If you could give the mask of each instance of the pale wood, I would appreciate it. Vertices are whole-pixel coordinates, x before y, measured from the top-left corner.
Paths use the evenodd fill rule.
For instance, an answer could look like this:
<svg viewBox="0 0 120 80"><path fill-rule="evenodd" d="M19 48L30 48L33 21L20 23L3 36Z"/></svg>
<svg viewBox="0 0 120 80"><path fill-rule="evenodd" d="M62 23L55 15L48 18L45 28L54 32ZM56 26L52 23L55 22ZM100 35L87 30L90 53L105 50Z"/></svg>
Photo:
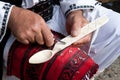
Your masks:
<svg viewBox="0 0 120 80"><path fill-rule="evenodd" d="M61 50L62 50L70 45L78 40L82 38L88 34L103 26L106 22L107 24L108 19L109 20L107 16L104 16L100 17L86 25L87 26L82 27L78 36L77 37L73 37L70 35L66 37L61 40L63 42L65 42L65 44L61 43L62 42L57 42L54 47L53 50L44 50L40 51L35 54L29 59L29 63L34 64L43 63L47 61L52 58L55 54L56 53Z"/></svg>

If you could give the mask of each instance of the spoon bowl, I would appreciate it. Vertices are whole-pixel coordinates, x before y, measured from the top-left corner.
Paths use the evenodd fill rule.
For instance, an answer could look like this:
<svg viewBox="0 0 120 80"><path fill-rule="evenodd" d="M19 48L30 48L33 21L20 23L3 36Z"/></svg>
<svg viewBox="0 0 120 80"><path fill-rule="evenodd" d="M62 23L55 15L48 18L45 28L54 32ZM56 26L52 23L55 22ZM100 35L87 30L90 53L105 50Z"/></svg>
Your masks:
<svg viewBox="0 0 120 80"><path fill-rule="evenodd" d="M47 61L51 59L53 55L53 51L51 50L43 50L39 52L38 52L31 57L30 56L29 63L33 64L42 63Z"/></svg>

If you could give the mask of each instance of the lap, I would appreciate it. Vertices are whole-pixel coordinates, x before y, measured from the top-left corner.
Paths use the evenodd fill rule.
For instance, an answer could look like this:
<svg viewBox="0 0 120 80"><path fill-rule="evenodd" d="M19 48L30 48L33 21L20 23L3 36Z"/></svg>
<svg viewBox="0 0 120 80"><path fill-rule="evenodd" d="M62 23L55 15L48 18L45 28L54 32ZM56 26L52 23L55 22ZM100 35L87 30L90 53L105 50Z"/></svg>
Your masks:
<svg viewBox="0 0 120 80"><path fill-rule="evenodd" d="M96 10L96 14L98 14L100 16L106 15L110 18L109 19L108 23L104 25L104 26L97 31L96 32L93 37L94 37L94 39L91 44L91 49L89 54L95 61L95 62L99 64L100 68L100 69L104 69L108 67L110 65L111 65L114 60L117 59L117 58L120 54L120 52L119 54L120 49L117 48L120 47L120 45L117 43L120 42L120 22L119 24L120 18L120 14L109 9L107 9L101 6L99 6L95 9L98 9Z"/></svg>
<svg viewBox="0 0 120 80"><path fill-rule="evenodd" d="M50 61L40 64L29 64L29 61L28 63L30 56L31 56L37 52L44 49L48 49L47 48L46 46L41 46L35 43L36 44L32 44L26 45L22 44L16 41L14 41L8 53L7 68L7 73L9 77L7 77L13 79L18 78L28 80L52 80L61 80L65 79L70 80L79 80L83 79L90 78L95 74L98 68L98 66L87 54L87 48L86 50L84 49L89 47L81 48L83 47L79 48L74 46L70 46L61 51L57 53L56 54ZM55 36L55 38L63 38L63 36L61 36L58 34L54 34Z"/></svg>
<svg viewBox="0 0 120 80"><path fill-rule="evenodd" d="M94 61L98 64L99 64L100 68L103 69L109 66L119 55L118 51L119 52L118 46L119 47L120 47L119 43L116 47L115 44L116 46L117 42L120 42L120 36L119 38L120 32L119 34L120 30L120 27L119 29L120 23L119 24L120 18L120 14L117 13L113 11L100 6L96 7L94 11L90 14L92 15L86 16L86 18L90 17L92 18L89 18L90 21L96 19L98 17L106 14L110 19L108 23L104 25L101 29L97 30L94 35L92 41L89 54L91 58L93 58ZM8 55L9 51L10 47L11 49L12 42L14 42L14 39L11 38L6 46L4 53L5 58L4 56L4 58L6 63L7 63L7 59L9 54ZM108 49L112 49L111 51ZM105 65L107 64L109 63L109 65ZM62 24L62 22L61 20L62 25L64 22ZM64 30L63 32L65 32ZM114 45L114 49L113 47ZM59 20L58 21L59 23Z"/></svg>

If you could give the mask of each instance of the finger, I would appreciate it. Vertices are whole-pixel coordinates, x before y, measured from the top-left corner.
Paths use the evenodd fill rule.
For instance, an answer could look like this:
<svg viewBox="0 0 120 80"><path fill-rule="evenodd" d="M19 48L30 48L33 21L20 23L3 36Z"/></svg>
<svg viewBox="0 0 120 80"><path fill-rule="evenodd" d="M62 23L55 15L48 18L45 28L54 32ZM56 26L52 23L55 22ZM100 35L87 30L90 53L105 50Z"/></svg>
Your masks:
<svg viewBox="0 0 120 80"><path fill-rule="evenodd" d="M21 34L16 33L14 36L16 37L16 40L24 44L29 44L29 41L25 35L26 34L19 33Z"/></svg>
<svg viewBox="0 0 120 80"><path fill-rule="evenodd" d="M33 36L28 39L30 43L34 43L35 41L35 36Z"/></svg>
<svg viewBox="0 0 120 80"><path fill-rule="evenodd" d="M82 45L86 43L87 43L86 39L82 39L78 41L77 40L74 44L73 42L73 45Z"/></svg>
<svg viewBox="0 0 120 80"><path fill-rule="evenodd" d="M86 36L74 43L72 44L75 45L83 45L91 41L91 38L92 34L90 34Z"/></svg>
<svg viewBox="0 0 120 80"><path fill-rule="evenodd" d="M27 39L27 41L28 39L30 43L34 43L35 41L35 36L33 32L32 31L28 31L26 35Z"/></svg>
<svg viewBox="0 0 120 80"><path fill-rule="evenodd" d="M66 24L66 30L68 34L71 34L71 28L72 22L71 24L72 21L68 19L67 18L66 22L65 26Z"/></svg>
<svg viewBox="0 0 120 80"><path fill-rule="evenodd" d="M72 26L71 27L71 35L73 36L77 36L80 32L81 27L81 23L77 21L74 21Z"/></svg>
<svg viewBox="0 0 120 80"><path fill-rule="evenodd" d="M35 36L36 42L41 45L45 44L44 43L44 41L42 33L40 32L41 33L37 33Z"/></svg>
<svg viewBox="0 0 120 80"><path fill-rule="evenodd" d="M28 40L24 38L25 39L18 39L16 40L24 44L29 44L29 40Z"/></svg>
<svg viewBox="0 0 120 80"><path fill-rule="evenodd" d="M72 24L71 28L72 26L71 30L71 34L72 36L76 36L80 33L80 29L88 23L88 22L84 17L76 16L73 18ZM79 17L79 18L78 19L78 17Z"/></svg>
<svg viewBox="0 0 120 80"><path fill-rule="evenodd" d="M68 22L67 24L66 22L66 30L68 34L71 34L71 27Z"/></svg>
<svg viewBox="0 0 120 80"><path fill-rule="evenodd" d="M44 26L45 29L42 29L42 33L44 37L45 42L48 47L52 46L54 44L54 40L53 35L51 31L47 26L47 24L45 28Z"/></svg>
<svg viewBox="0 0 120 80"><path fill-rule="evenodd" d="M22 43L25 44L29 44L30 43L29 40L25 39L27 40L23 40Z"/></svg>

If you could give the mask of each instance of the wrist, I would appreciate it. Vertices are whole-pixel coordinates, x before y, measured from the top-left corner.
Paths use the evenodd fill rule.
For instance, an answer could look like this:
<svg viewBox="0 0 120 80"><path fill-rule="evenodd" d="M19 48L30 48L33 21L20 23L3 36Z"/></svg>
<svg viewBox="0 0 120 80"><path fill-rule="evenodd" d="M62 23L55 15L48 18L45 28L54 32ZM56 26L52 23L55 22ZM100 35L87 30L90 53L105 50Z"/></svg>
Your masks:
<svg viewBox="0 0 120 80"><path fill-rule="evenodd" d="M11 26L12 22L15 11L16 7L14 5L11 10L10 17L9 15L8 27L9 29Z"/></svg>
<svg viewBox="0 0 120 80"><path fill-rule="evenodd" d="M18 19L18 17L21 13L22 9L21 11L21 8L14 6L13 6L11 11L8 23L8 28L11 29L11 28L15 23L16 19Z"/></svg>
<svg viewBox="0 0 120 80"><path fill-rule="evenodd" d="M74 10L76 11L71 11L66 17L72 16L70 17L72 17L76 15L76 14L82 16L83 16L83 11L81 10Z"/></svg>

